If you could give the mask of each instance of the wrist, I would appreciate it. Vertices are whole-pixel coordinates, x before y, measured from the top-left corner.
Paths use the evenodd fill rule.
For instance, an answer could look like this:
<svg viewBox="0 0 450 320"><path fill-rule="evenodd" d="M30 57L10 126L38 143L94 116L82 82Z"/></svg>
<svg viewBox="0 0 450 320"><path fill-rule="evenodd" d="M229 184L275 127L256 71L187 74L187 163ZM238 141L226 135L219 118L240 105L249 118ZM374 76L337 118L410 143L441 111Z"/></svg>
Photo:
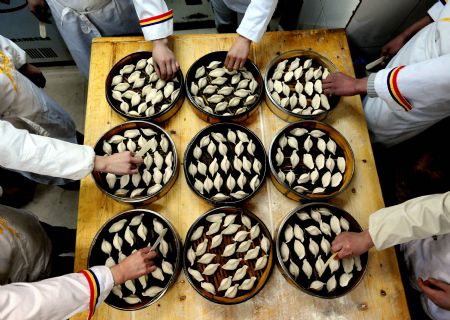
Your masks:
<svg viewBox="0 0 450 320"><path fill-rule="evenodd" d="M162 46L166 46L167 47L169 42L167 38L163 38L159 39L156 39L152 41L153 46L158 47Z"/></svg>
<svg viewBox="0 0 450 320"><path fill-rule="evenodd" d="M249 39L241 35L239 35L237 39L237 41L250 45L252 41Z"/></svg>
<svg viewBox="0 0 450 320"><path fill-rule="evenodd" d="M367 87L368 79L366 76L365 78L357 79L355 79L355 86L356 94L363 94L367 93Z"/></svg>
<svg viewBox="0 0 450 320"><path fill-rule="evenodd" d="M115 286L121 284L125 282L124 276L120 264L116 265L114 265L114 266L110 268Z"/></svg>
<svg viewBox="0 0 450 320"><path fill-rule="evenodd" d="M101 156L96 155L94 161L94 169L92 170L100 172L104 172L106 171L107 163L107 157Z"/></svg>
<svg viewBox="0 0 450 320"><path fill-rule="evenodd" d="M367 251L374 246L374 244L368 229L362 232L364 247L366 248L366 252Z"/></svg>

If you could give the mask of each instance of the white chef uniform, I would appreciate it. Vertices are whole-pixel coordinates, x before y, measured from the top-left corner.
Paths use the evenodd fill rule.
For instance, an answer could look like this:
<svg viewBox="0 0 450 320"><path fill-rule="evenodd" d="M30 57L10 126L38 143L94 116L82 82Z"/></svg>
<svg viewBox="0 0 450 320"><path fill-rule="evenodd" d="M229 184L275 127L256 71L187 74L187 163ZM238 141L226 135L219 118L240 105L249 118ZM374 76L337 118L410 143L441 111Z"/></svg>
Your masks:
<svg viewBox="0 0 450 320"><path fill-rule="evenodd" d="M369 232L376 248L380 250L402 243L401 248L410 271L410 281L412 286L418 290L417 282L419 277L425 279L432 277L450 284L450 192L443 194L428 195L410 200L398 205L382 209L371 215L369 219ZM446 320L450 319L450 312L438 307L422 293L421 297L424 310L433 319Z"/></svg>
<svg viewBox="0 0 450 320"><path fill-rule="evenodd" d="M389 63L385 69L369 76L368 87L368 95L376 98L368 98L364 107L366 118L372 141L381 143L387 146L392 146L408 139L420 133L439 121L450 115L450 4L442 4L447 1L443 0L434 5L428 12L434 22L420 30L414 37L405 44Z"/></svg>
<svg viewBox="0 0 450 320"><path fill-rule="evenodd" d="M54 20L75 62L83 75L88 79L91 47L92 40L97 37L122 35L131 34L141 34L135 9L131 0L46 0L50 8ZM144 0L142 0L138 3L144 3Z"/></svg>
<svg viewBox="0 0 450 320"><path fill-rule="evenodd" d="M264 33L275 9L278 1L274 0L224 0L224 3L231 9L240 13L245 13L244 17L237 30L237 33L255 42L260 40ZM169 10L164 0L155 0L148 4L141 0L133 0L135 4L136 10L140 20L140 24L146 40L153 40L167 37L173 33L173 10Z"/></svg>
<svg viewBox="0 0 450 320"><path fill-rule="evenodd" d="M97 266L87 270L58 277L48 279L33 283L13 283L0 287L0 319L5 320L33 320L37 319L56 320L67 319L76 314L85 310L89 309L89 320L97 308L109 294L114 284L113 278L110 269L104 266Z"/></svg>
<svg viewBox="0 0 450 320"><path fill-rule="evenodd" d="M69 179L78 180L86 176L92 171L94 166L95 154L93 148L89 146L73 144L56 139L30 134L29 131L17 129L7 122L0 120L0 166L14 170L18 170Z"/></svg>
<svg viewBox="0 0 450 320"><path fill-rule="evenodd" d="M76 132L75 125L69 114L65 111L41 89L20 73L18 69L26 63L26 53L11 41L5 38L0 35L0 119L13 123L16 127L26 129L31 132L59 139L70 142L76 143ZM43 183L64 184L64 180L56 178L22 173L27 177L38 182ZM6 139L2 136L2 142Z"/></svg>

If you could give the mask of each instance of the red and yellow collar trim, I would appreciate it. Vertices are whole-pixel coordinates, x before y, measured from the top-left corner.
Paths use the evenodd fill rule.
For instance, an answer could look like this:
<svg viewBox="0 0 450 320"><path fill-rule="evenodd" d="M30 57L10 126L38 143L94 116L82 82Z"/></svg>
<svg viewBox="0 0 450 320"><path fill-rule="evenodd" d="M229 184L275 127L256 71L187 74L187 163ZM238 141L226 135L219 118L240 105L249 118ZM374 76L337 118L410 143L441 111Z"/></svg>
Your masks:
<svg viewBox="0 0 450 320"><path fill-rule="evenodd" d="M146 27L151 26L165 22L173 18L173 10L170 10L162 14L148 18L140 20L139 22L141 27L142 28Z"/></svg>
<svg viewBox="0 0 450 320"><path fill-rule="evenodd" d="M387 85L389 92L391 95L394 101L395 101L407 111L411 111L412 107L408 100L402 95L398 87L397 83L397 79L399 71L404 68L404 66L400 66L391 70L388 75L387 80Z"/></svg>
<svg viewBox="0 0 450 320"><path fill-rule="evenodd" d="M84 270L80 272L86 277L86 278L88 282L90 291L89 312L88 320L91 319L96 309L98 302L98 301L100 294L100 288L98 280L95 274L90 270Z"/></svg>

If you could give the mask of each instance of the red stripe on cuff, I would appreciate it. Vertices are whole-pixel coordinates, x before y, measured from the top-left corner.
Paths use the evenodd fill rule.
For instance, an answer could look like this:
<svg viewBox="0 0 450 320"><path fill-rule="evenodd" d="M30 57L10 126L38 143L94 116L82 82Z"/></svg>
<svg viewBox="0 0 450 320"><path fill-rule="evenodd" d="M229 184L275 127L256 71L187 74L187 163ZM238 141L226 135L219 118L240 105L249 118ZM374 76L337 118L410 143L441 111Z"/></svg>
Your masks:
<svg viewBox="0 0 450 320"><path fill-rule="evenodd" d="M395 70L392 77L393 77L393 88L397 95L399 99L405 107L409 110L413 109L412 108L411 104L404 98L399 89L397 83L397 79L399 71L405 67L403 65Z"/></svg>
<svg viewBox="0 0 450 320"><path fill-rule="evenodd" d="M88 319L91 319L92 315L93 317L94 309L94 295L95 297L94 290L94 285L91 278L88 273L84 270L80 272L84 275L88 282L90 290L89 310L89 314Z"/></svg>
<svg viewBox="0 0 450 320"><path fill-rule="evenodd" d="M163 18L173 14L173 9L170 10L162 14L148 18L140 20L139 19L139 23L142 23L149 22Z"/></svg>

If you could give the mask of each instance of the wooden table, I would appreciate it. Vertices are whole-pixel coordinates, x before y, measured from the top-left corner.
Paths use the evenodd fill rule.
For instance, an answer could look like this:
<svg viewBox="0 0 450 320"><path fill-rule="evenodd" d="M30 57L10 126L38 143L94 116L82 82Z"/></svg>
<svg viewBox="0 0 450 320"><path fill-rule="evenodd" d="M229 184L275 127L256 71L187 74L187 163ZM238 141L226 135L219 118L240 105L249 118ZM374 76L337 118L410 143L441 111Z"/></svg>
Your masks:
<svg viewBox="0 0 450 320"><path fill-rule="evenodd" d="M348 295L334 300L319 299L305 294L286 281L276 266L264 289L253 298L239 305L225 306L212 303L203 298L191 287L182 273L161 300L149 307L135 312L124 312L103 304L96 312L96 319L329 319L408 319L409 315L394 249L380 251L370 250L368 270L361 284ZM368 224L368 218L371 213L384 206L360 97L342 98L340 105L324 121L337 129L346 137L353 149L356 163L353 179L347 190L338 197L330 201L351 213L365 229ZM151 50L151 44L140 37L123 38L98 38L93 43L85 129L85 143L92 146L103 133L123 121L108 105L105 96L105 79L112 66L123 57L135 51ZM260 43L252 45L249 57L265 74L268 63L279 53L294 49L311 49L329 58L344 74L355 75L344 30L308 30L288 32L268 32ZM80 193L75 264L75 270L86 268L88 251L94 236L107 219L131 207L112 200L101 192L90 176L82 180ZM147 207L166 216L173 224L183 239L194 220L212 207L199 198L189 189L182 169L174 186L166 196ZM196 35L176 35L172 39L173 49L184 75L195 60L207 53L218 50L228 50L234 41L235 35ZM283 196L267 177L266 182L256 196L246 203L246 207L261 218L273 235L284 216L299 204ZM162 126L171 134L182 162L186 146L196 133L209 124L196 117L186 97L181 110ZM275 133L288 124L274 116L263 101L258 112L244 124L259 136L267 149ZM86 319L86 313L75 318Z"/></svg>

